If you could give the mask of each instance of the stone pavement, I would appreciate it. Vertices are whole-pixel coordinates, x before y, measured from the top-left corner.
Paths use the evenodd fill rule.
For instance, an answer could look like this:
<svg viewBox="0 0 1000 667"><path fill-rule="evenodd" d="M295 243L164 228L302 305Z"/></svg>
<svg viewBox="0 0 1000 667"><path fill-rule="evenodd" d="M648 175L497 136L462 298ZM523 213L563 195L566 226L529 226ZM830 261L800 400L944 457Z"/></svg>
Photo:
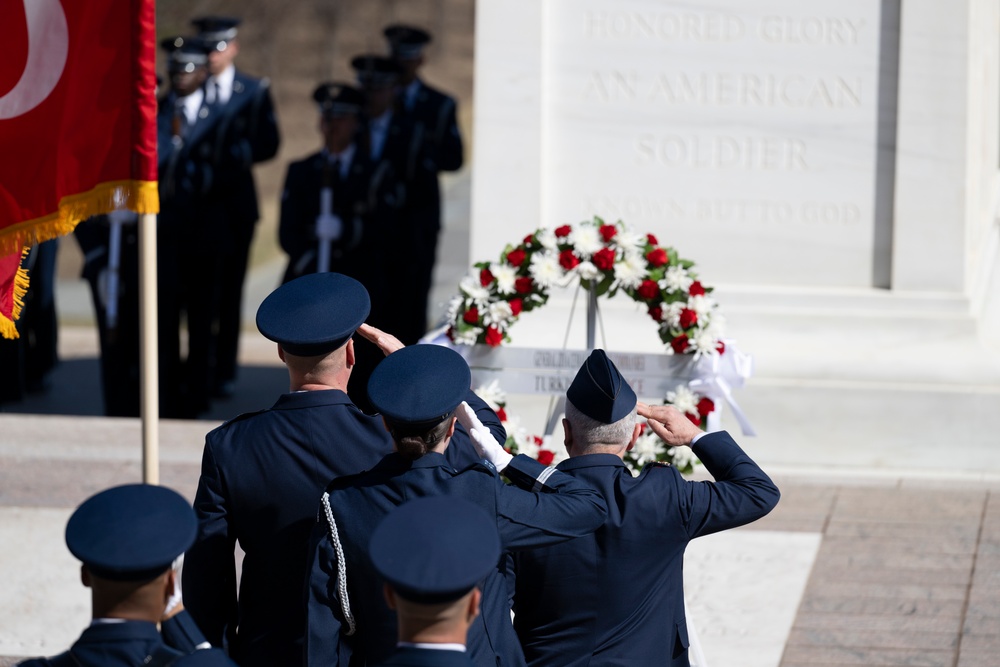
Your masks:
<svg viewBox="0 0 1000 667"><path fill-rule="evenodd" d="M751 526L694 541L689 549L685 574L690 614L710 667L846 667L850 666L993 667L1000 664L1000 466L973 464L959 436L911 459L894 452L884 465L864 466L866 452L885 450L878 431L868 425L834 451L804 444L792 466L787 451L774 447L767 437L736 438L775 479L784 494L775 512ZM48 392L0 409L0 565L7 581L0 589L0 667L11 664L20 656L57 653L65 648L88 621L89 599L78 578L78 565L65 549L62 530L71 510L90 494L112 485L141 481L139 420L101 418L95 331L72 308L87 310L90 298L81 284L62 284L57 298L68 325L60 329L60 361ZM257 303L275 285L282 266L256 266L249 285L237 394L197 421L163 421L160 425L160 481L193 498L204 433L229 416L269 405L288 385L272 344L258 336L252 324ZM454 218L447 217L434 300L439 311L468 265L468 221ZM453 180L447 201L467 204L468 180Z"/></svg>

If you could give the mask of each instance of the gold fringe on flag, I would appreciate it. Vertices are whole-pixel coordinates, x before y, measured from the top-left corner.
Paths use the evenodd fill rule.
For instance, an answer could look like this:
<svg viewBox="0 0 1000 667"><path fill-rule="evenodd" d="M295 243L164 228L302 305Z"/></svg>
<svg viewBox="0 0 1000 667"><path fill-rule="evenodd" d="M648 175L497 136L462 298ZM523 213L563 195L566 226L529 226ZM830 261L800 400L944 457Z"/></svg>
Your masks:
<svg viewBox="0 0 1000 667"><path fill-rule="evenodd" d="M14 278L13 291L13 306L10 320L0 311L0 337L8 339L15 339L19 337L15 322L19 316L24 304L23 300L27 291L28 285L28 273L25 268L19 267ZM30 250L30 246L22 248L21 255L22 262Z"/></svg>
<svg viewBox="0 0 1000 667"><path fill-rule="evenodd" d="M159 204L157 182L153 181L124 180L101 183L88 192L63 197L60 201L58 211L49 215L15 224L0 231L0 256L5 256L25 247L71 233L79 222L95 215L105 214L118 209L127 209L142 214L159 213Z"/></svg>

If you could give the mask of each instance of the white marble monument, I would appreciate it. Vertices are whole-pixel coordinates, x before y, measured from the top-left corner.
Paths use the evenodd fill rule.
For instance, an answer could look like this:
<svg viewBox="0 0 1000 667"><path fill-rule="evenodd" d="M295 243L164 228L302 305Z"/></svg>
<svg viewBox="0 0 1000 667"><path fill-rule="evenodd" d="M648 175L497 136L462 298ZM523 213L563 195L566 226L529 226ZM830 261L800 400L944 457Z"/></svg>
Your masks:
<svg viewBox="0 0 1000 667"><path fill-rule="evenodd" d="M1000 432L1000 327L997 208L1000 194L1000 6L986 0L721 0L705 4L665 0L477 0L471 258L485 261L538 226L554 227L598 215L650 233L696 262L702 281L714 286L732 337L756 360L755 375L739 398L760 436L752 448L772 464L952 472L977 476L1000 473L995 433ZM555 298L550 306L510 330L515 343L559 345L568 307ZM649 350L656 347L652 324L624 324L616 315L608 324L626 331L609 336L608 348ZM635 344L627 332L646 325L652 333ZM862 431L872 446L843 448ZM945 462L938 447L952 442ZM605 306L635 313L634 305Z"/></svg>

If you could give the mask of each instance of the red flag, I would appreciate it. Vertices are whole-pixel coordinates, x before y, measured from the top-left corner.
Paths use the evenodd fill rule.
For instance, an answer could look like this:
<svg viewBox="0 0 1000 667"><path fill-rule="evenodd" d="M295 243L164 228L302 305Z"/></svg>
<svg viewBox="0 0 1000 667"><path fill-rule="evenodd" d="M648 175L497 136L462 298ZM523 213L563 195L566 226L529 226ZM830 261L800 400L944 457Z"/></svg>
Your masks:
<svg viewBox="0 0 1000 667"><path fill-rule="evenodd" d="M24 0L0 3L0 239L0 319L0 336L16 337L13 322L18 315L20 295L27 289L27 277L17 269L24 247L71 232L78 222L90 216L124 207L140 213L157 213L159 205L156 181L155 0Z"/></svg>

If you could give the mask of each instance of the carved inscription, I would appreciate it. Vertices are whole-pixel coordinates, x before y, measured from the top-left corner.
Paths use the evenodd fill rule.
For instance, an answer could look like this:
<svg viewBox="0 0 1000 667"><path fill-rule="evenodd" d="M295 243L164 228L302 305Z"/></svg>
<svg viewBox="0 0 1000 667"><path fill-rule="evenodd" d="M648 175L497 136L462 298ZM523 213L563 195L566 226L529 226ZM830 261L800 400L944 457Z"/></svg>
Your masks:
<svg viewBox="0 0 1000 667"><path fill-rule="evenodd" d="M610 219L635 219L665 222L684 220L692 220L700 223L777 225L793 223L817 224L831 226L853 226L859 224L862 218L861 209L858 204L847 201L808 201L796 202L779 200L728 198L699 198L691 199L637 195L591 195L581 198L580 208L581 214L595 214Z"/></svg>

